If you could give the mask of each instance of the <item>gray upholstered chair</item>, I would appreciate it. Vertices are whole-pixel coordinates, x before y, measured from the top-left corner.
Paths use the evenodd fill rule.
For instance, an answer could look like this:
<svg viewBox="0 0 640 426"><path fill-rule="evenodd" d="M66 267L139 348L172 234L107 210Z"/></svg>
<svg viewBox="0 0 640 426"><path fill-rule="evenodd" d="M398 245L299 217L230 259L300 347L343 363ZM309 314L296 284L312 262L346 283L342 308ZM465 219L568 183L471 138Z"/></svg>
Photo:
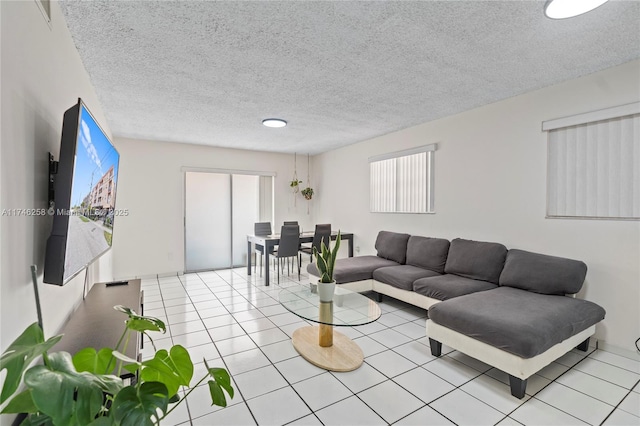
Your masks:
<svg viewBox="0 0 640 426"><path fill-rule="evenodd" d="M299 226L295 225L284 225L281 229L280 241L277 249L273 254L278 263L277 269L278 271L278 282L279 284L280 273L280 269L283 268L282 260L287 259L287 267L288 273L290 272L289 267L289 258L294 257L296 258L298 267L298 279L300 279L300 259L298 255L298 250L300 243Z"/></svg>
<svg viewBox="0 0 640 426"><path fill-rule="evenodd" d="M292 225L299 226L299 225L298 221L284 221L283 224L283 226L290 226ZM302 232L302 230L300 227L299 231Z"/></svg>
<svg viewBox="0 0 640 426"><path fill-rule="evenodd" d="M331 224L316 224L315 229L313 240L311 245L309 246L302 245L299 250L301 254L310 255L310 262L313 261L312 255L314 246L319 251L321 251L321 244L324 240L325 245L329 246L330 242L331 234Z"/></svg>

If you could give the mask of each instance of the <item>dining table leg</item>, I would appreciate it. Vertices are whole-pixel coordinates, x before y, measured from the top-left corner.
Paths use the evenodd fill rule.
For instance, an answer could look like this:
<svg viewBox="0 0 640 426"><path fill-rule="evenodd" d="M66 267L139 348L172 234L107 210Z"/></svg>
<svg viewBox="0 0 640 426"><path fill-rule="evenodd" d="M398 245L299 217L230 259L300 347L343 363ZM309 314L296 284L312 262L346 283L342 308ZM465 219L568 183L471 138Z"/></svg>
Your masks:
<svg viewBox="0 0 640 426"><path fill-rule="evenodd" d="M251 262L251 258L252 252L251 254L252 248L252 244L249 240L247 243L247 273L250 277L251 273L251 266L252 266Z"/></svg>
<svg viewBox="0 0 640 426"><path fill-rule="evenodd" d="M269 271L270 271L269 256L271 249L268 244L265 244L264 249L264 265L265 273L264 271L265 281L265 286L269 286L270 284Z"/></svg>
<svg viewBox="0 0 640 426"><path fill-rule="evenodd" d="M346 238L348 242L348 257L353 257L353 235L351 234L352 235L348 235Z"/></svg>

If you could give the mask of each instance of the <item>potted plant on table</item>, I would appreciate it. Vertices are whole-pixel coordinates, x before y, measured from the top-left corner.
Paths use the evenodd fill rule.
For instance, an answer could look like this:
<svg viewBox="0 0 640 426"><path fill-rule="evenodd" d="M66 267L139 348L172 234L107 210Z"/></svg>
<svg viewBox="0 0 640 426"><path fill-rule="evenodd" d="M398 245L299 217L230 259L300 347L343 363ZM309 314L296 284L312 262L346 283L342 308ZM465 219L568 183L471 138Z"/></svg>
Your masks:
<svg viewBox="0 0 640 426"><path fill-rule="evenodd" d="M157 351L152 359L140 362L123 355L132 333L140 332L148 336L148 331L166 332L165 324L156 318L139 316L130 309L122 306L114 306L116 310L128 315L123 333L115 349L104 348L97 351L93 348L84 348L73 356L66 352L47 353L62 338L61 334L45 341L42 329L37 322L28 327L7 349L0 358L0 371L7 370L0 397L0 404L8 402L0 414L27 414L21 425L82 425L99 426L114 425L149 426L158 424L197 386L209 377L208 384L213 405L226 406L225 391L232 399L234 393L228 372L220 368L210 368L205 361L207 374L190 388L194 367L188 351L180 345L175 345L168 351L164 349ZM131 384L126 384L120 376L123 368L136 375ZM181 399L178 392L184 386L187 390L185 396ZM16 393L24 377L25 390ZM30 366L32 362L40 359L40 363Z"/></svg>
<svg viewBox="0 0 640 426"><path fill-rule="evenodd" d="M335 290L336 283L333 275L336 258L340 247L341 236L340 231L338 231L335 247L331 250L329 241L327 246L323 238L321 245L321 249L320 253L314 245L313 249L313 253L320 276L317 286L317 291L321 302L327 302L332 301Z"/></svg>

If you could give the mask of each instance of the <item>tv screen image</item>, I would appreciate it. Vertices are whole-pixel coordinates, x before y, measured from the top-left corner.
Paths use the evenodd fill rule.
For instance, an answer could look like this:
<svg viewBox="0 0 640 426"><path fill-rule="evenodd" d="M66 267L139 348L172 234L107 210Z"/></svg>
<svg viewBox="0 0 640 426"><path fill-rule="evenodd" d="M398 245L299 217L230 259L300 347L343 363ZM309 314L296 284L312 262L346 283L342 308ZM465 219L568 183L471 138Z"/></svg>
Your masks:
<svg viewBox="0 0 640 426"><path fill-rule="evenodd" d="M45 261L44 282L63 285L111 247L113 234L115 201L118 176L119 154L109 139L80 99L77 104L65 112L64 117L58 169L55 180L55 211L53 229L48 241Z"/></svg>

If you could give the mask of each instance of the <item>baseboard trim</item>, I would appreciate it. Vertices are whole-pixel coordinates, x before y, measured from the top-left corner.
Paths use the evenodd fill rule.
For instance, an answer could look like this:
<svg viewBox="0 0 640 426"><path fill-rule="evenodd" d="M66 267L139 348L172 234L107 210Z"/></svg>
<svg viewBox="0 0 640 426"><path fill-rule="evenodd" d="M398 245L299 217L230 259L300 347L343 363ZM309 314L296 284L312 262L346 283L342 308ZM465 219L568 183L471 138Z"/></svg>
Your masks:
<svg viewBox="0 0 640 426"><path fill-rule="evenodd" d="M597 348L617 355L637 361L640 361L640 353L631 349L631 350L607 343L599 339L598 341Z"/></svg>

